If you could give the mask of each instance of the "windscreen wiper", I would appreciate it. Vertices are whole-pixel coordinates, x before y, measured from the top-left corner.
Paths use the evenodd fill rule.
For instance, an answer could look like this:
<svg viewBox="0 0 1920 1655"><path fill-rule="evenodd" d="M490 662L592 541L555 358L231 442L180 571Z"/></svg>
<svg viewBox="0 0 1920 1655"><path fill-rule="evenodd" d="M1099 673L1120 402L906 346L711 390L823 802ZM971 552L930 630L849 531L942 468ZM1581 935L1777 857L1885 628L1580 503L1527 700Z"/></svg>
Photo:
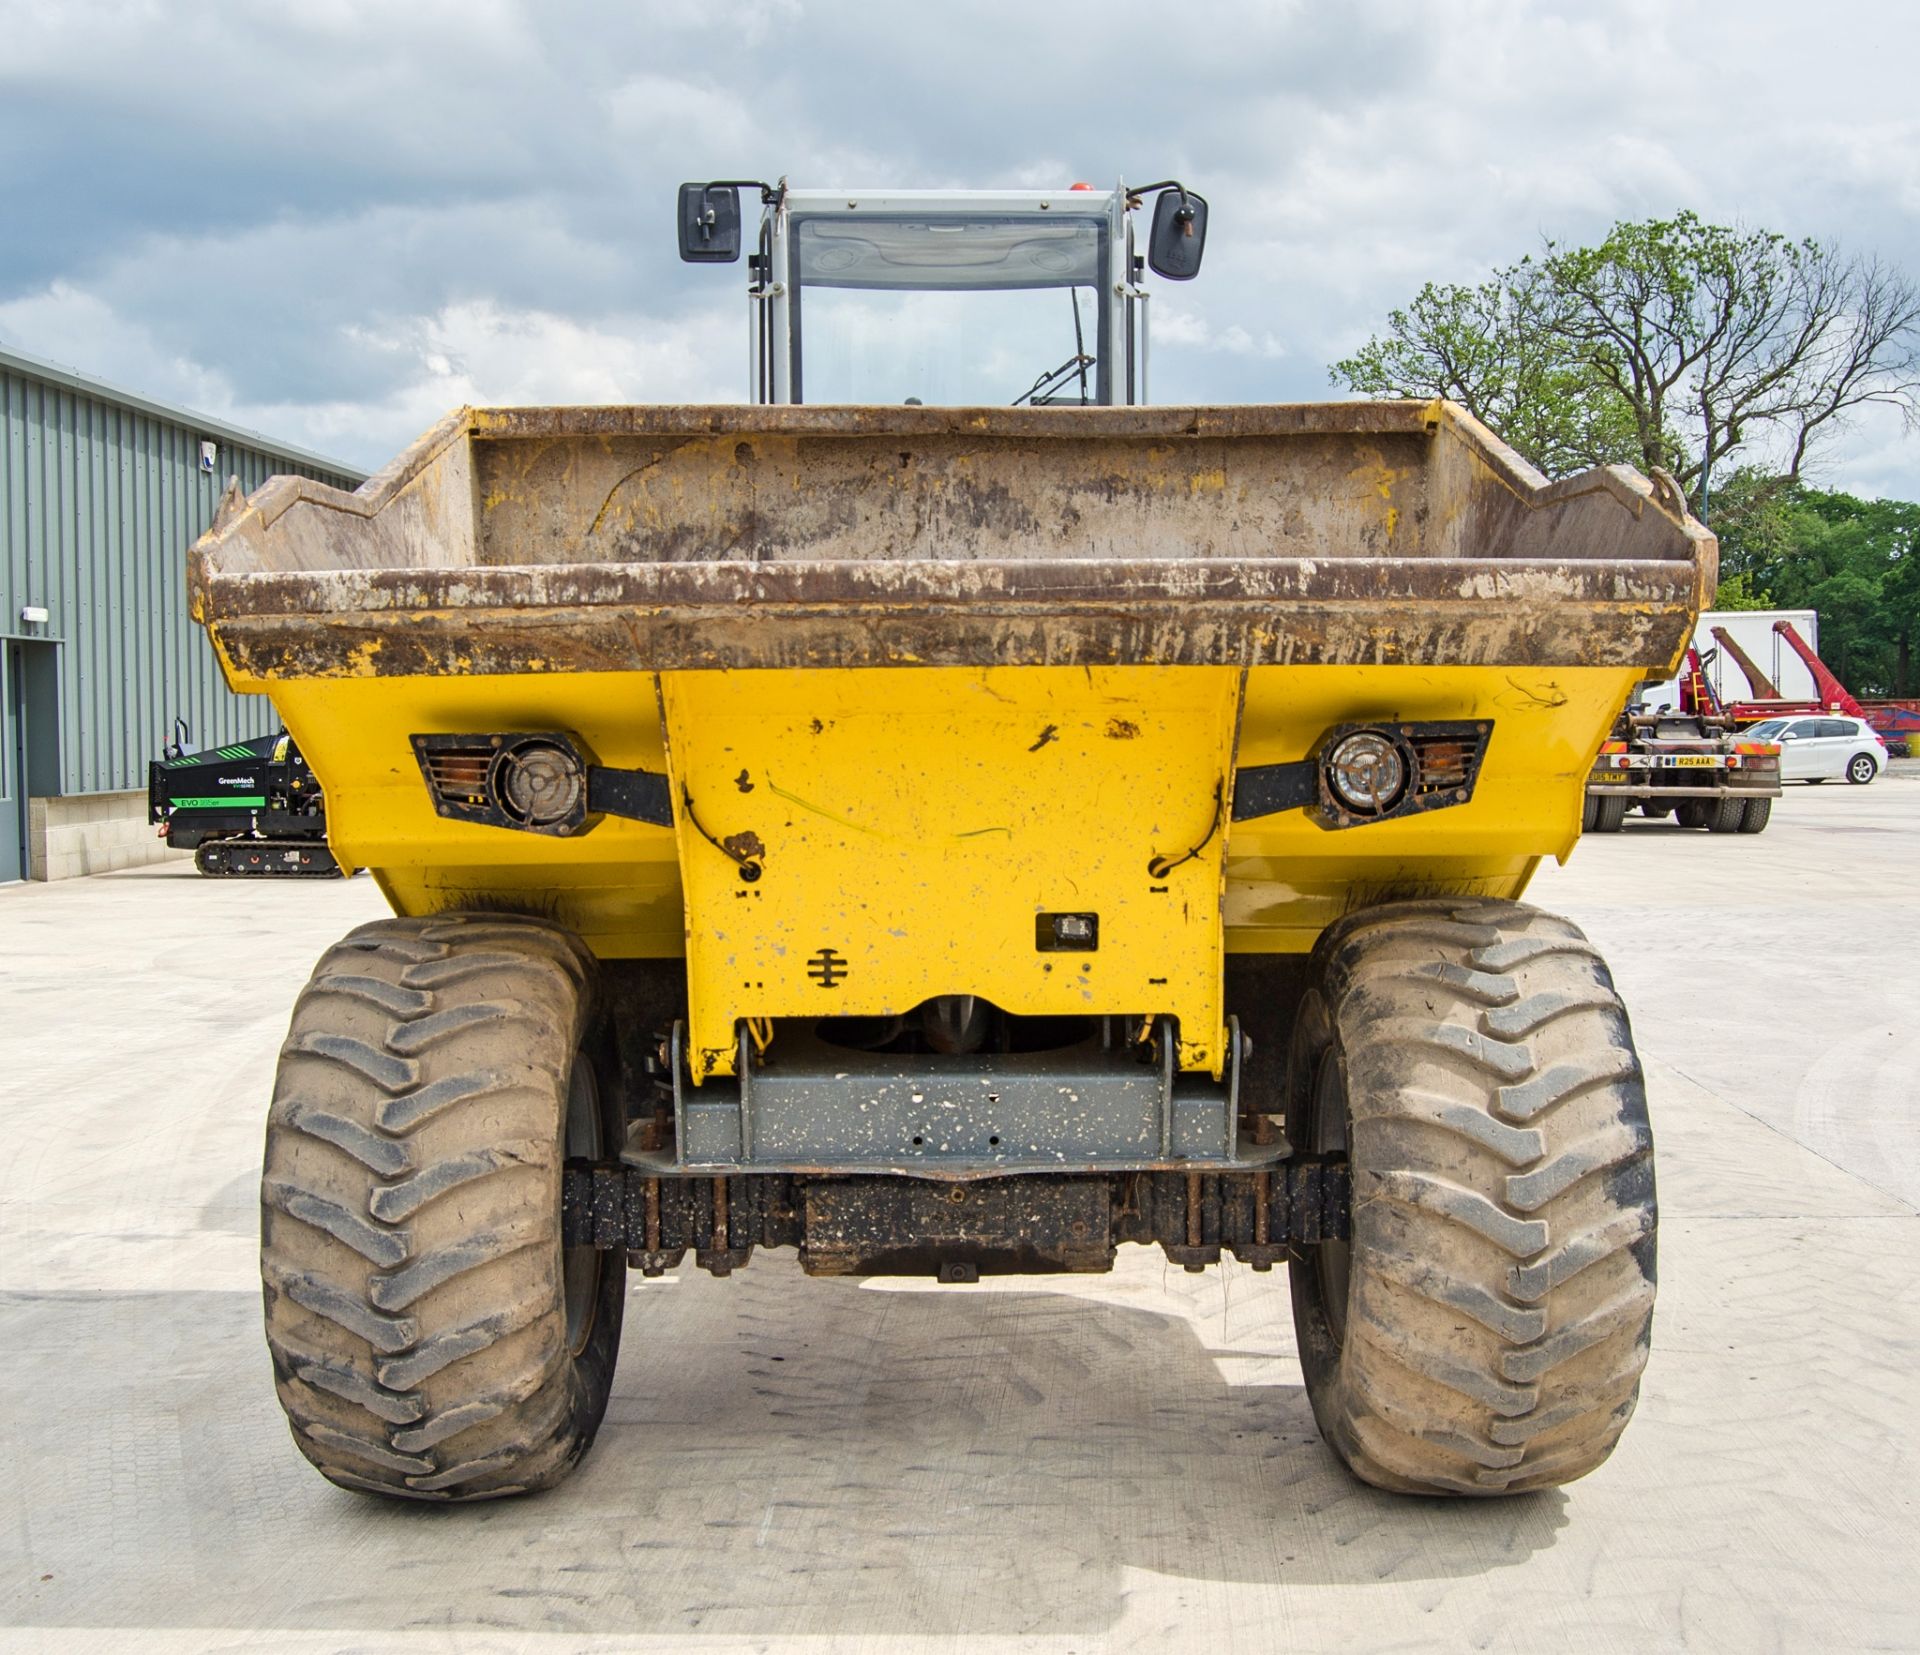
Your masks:
<svg viewBox="0 0 1920 1655"><path fill-rule="evenodd" d="M1081 394L1078 400L1083 406L1090 401L1087 390L1087 369L1095 365L1096 359L1083 353L1077 353L1059 366L1040 375L1029 389L1013 400L1012 407L1026 403L1037 405L1043 397L1050 400L1052 392L1076 376L1080 379Z"/></svg>
<svg viewBox="0 0 1920 1655"><path fill-rule="evenodd" d="M1096 365L1096 359L1086 353L1083 328L1077 288L1068 288L1073 308L1076 353L1060 366L1041 375L1028 390L1014 400L1013 407L1023 404L1037 405L1043 391L1047 394L1047 400L1052 401L1052 392L1069 377L1077 375L1080 389L1079 404L1085 406L1091 402L1087 370Z"/></svg>

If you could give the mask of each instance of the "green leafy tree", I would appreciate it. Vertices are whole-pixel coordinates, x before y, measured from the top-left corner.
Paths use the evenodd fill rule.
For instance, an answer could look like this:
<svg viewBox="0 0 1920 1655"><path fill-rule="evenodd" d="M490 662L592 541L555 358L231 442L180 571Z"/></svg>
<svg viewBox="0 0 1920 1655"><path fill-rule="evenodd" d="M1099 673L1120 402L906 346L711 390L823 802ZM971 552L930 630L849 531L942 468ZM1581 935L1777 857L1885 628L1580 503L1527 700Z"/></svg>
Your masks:
<svg viewBox="0 0 1920 1655"><path fill-rule="evenodd" d="M1755 589L1751 575L1741 574L1720 579L1711 607L1717 611L1758 611L1776 607L1768 595Z"/></svg>
<svg viewBox="0 0 1920 1655"><path fill-rule="evenodd" d="M1706 516L1721 474L1763 455L1783 484L1798 484L1822 442L1867 405L1892 404L1913 415L1920 393L1920 289L1890 267L1817 242L1710 224L1687 211L1670 218L1618 224L1593 247L1568 248L1552 243L1473 288L1430 284L1358 352L1332 366L1332 378L1370 396L1454 397L1551 476L1619 460L1674 473L1696 513Z"/></svg>
<svg viewBox="0 0 1920 1655"><path fill-rule="evenodd" d="M1820 491L1741 473L1728 490L1740 500L1734 515L1720 521L1722 590L1762 597L1764 607L1813 608L1821 615L1821 655L1845 683L1858 695L1908 697L1916 694L1915 648L1920 639L1920 503L1863 500L1845 493Z"/></svg>

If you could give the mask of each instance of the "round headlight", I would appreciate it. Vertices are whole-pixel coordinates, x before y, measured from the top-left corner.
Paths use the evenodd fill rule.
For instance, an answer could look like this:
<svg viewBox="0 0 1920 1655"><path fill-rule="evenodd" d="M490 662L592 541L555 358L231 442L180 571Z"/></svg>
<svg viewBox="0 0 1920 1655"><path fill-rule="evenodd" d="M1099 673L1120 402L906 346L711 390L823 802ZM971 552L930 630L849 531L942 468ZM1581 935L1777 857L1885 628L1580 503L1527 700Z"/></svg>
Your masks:
<svg viewBox="0 0 1920 1655"><path fill-rule="evenodd" d="M503 750L493 760L489 784L497 808L513 822L536 831L564 830L584 815L585 775L579 759L563 745L536 737Z"/></svg>
<svg viewBox="0 0 1920 1655"><path fill-rule="evenodd" d="M1325 767L1328 784L1337 801L1355 814L1382 815L1392 808L1404 790L1408 778L1406 762L1396 744L1378 732L1362 730L1338 741L1326 758Z"/></svg>

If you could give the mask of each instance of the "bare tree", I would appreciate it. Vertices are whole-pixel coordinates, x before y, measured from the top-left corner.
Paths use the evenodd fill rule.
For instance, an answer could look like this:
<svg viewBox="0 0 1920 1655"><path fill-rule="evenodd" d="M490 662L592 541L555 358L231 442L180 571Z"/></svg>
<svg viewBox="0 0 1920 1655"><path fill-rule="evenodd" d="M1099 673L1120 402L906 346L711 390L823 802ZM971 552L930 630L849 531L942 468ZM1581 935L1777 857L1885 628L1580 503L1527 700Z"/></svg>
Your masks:
<svg viewBox="0 0 1920 1655"><path fill-rule="evenodd" d="M1674 472L1697 513L1706 513L1714 480L1735 456L1761 457L1782 481L1798 482L1819 444L1870 404L1899 406L1911 420L1920 394L1920 289L1894 268L1814 241L1707 224L1690 212L1670 219L1618 224L1594 247L1567 249L1549 243L1540 259L1524 259L1475 288L1427 286L1411 305L1390 315L1388 332L1333 368L1334 377L1370 394L1449 395L1463 402L1545 470L1560 472L1623 458Z"/></svg>

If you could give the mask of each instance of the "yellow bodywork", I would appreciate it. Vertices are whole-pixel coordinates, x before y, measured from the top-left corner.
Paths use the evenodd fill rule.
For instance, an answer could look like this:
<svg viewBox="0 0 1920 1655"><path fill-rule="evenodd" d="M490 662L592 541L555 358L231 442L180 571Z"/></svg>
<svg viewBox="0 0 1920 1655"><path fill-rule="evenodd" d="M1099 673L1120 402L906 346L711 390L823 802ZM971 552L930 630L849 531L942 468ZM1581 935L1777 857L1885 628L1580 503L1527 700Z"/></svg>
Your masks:
<svg viewBox="0 0 1920 1655"><path fill-rule="evenodd" d="M401 914L507 900L549 913L606 958L686 956L690 1007L689 1054L695 1079L732 1073L743 1019L903 1013L936 994L977 994L1016 1014L1120 1014L1178 1019L1181 1067L1219 1073L1225 1048L1224 952L1301 952L1341 912L1392 897L1438 892L1517 897L1540 857L1572 848L1591 754L1642 672L1620 667L1202 666L818 669L250 679L234 669L235 688L268 691L326 790L330 843L342 865L370 867ZM667 771L676 808L674 830L609 817L566 841L444 819L435 812L407 739L413 731L574 731L604 765ZM1233 766L1299 760L1335 723L1467 718L1492 720L1491 744L1471 803L1370 826L1330 832L1297 811L1230 825ZM1099 950L1081 954L1036 949L1037 914L1098 913Z"/></svg>
<svg viewBox="0 0 1920 1655"><path fill-rule="evenodd" d="M270 693L325 790L330 841L341 863L369 867L401 914L502 906L546 913L606 958L685 958L689 993L687 1057L695 1081L734 1072L741 1037L770 1020L906 1013L934 997L978 995L1012 1014L1174 1018L1182 1069L1221 1074L1227 1050L1226 955L1300 952L1351 909L1423 893L1518 897L1539 858L1572 848L1593 754L1636 682L1672 670L1715 579L1715 547L1671 480L1609 467L1550 483L1449 403L1392 402L1206 408L636 407L457 410L352 495L297 477L229 497L190 560L189 594L236 690ZM1300 810L1231 823L1236 767L1298 762L1339 724L1485 721L1491 731L1471 801L1334 831ZM601 766L666 776L673 827L607 816L565 839L438 815L409 737L570 732ZM1040 915L1098 915L1096 950L1042 948Z"/></svg>

